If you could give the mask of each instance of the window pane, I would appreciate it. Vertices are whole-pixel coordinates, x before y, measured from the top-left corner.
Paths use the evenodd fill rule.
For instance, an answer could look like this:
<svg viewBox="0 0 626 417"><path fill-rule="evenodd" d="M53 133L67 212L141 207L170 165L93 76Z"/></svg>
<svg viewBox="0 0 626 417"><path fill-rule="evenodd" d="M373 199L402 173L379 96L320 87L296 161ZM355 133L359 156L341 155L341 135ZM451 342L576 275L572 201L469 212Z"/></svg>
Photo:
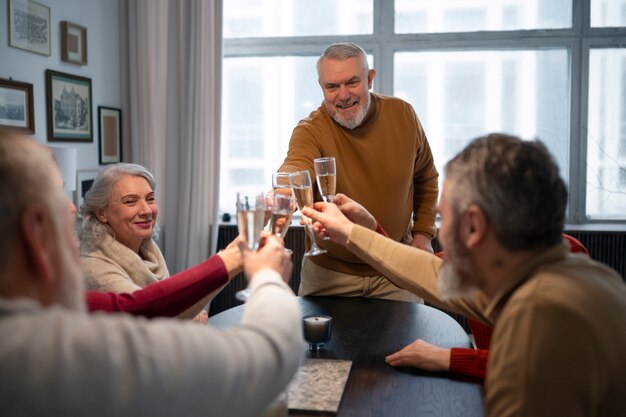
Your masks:
<svg viewBox="0 0 626 417"><path fill-rule="evenodd" d="M587 149L587 192L586 209L588 217L592 219L626 219L626 49L592 49L590 53L589 76L589 105Z"/></svg>
<svg viewBox="0 0 626 417"><path fill-rule="evenodd" d="M591 0L591 27L611 27L626 26L626 0Z"/></svg>
<svg viewBox="0 0 626 417"><path fill-rule="evenodd" d="M572 15L572 0L441 0L437 1L427 0L395 0L395 33L426 33L516 30L567 28L571 27Z"/></svg>
<svg viewBox="0 0 626 417"><path fill-rule="evenodd" d="M373 30L373 0L266 0L262 1L254 0L229 0L224 2L224 38L302 36L371 34Z"/></svg>
<svg viewBox="0 0 626 417"><path fill-rule="evenodd" d="M395 70L394 77L395 95L406 100L412 104L425 129L439 172L443 173L443 165L475 137L492 132L507 132L526 138L539 138L545 143L556 158L564 177L568 178L570 108L569 53L564 49L545 50L396 53L394 65Z"/></svg>
<svg viewBox="0 0 626 417"><path fill-rule="evenodd" d="M291 133L298 121L305 117L320 105L323 98L317 79L316 57L271 57L225 58L223 62L223 101L220 182L220 211L234 213L236 191L265 190L271 189L271 175L281 164L286 154Z"/></svg>

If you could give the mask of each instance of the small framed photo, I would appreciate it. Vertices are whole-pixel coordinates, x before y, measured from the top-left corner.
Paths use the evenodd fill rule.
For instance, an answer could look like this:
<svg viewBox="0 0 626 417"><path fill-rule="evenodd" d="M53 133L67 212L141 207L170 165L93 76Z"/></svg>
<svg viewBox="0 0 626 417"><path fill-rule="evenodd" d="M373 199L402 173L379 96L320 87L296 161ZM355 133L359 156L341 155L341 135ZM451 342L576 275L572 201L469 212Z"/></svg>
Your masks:
<svg viewBox="0 0 626 417"><path fill-rule="evenodd" d="M0 79L0 126L8 126L19 130L29 134L35 134L33 95L33 85L28 83L4 79Z"/></svg>
<svg viewBox="0 0 626 417"><path fill-rule="evenodd" d="M50 57L51 52L50 33L51 35L50 22L50 8L46 6L30 0L8 0L9 42L10 46Z"/></svg>
<svg viewBox="0 0 626 417"><path fill-rule="evenodd" d="M98 106L99 133L99 164L105 164L118 163L122 161L122 130L121 109L102 106Z"/></svg>
<svg viewBox="0 0 626 417"><path fill-rule="evenodd" d="M76 24L65 21L60 23L61 31L61 56L62 60L68 62L80 65L87 65L87 28Z"/></svg>
<svg viewBox="0 0 626 417"><path fill-rule="evenodd" d="M92 111L92 94L91 79L46 69L46 100L48 135L48 141L93 142Z"/></svg>
<svg viewBox="0 0 626 417"><path fill-rule="evenodd" d="M94 181L99 171L100 170L94 169L86 169L82 170L76 170L76 182L77 180L75 195L75 204L78 210L80 210L80 206L84 203L84 197L86 193L90 188Z"/></svg>

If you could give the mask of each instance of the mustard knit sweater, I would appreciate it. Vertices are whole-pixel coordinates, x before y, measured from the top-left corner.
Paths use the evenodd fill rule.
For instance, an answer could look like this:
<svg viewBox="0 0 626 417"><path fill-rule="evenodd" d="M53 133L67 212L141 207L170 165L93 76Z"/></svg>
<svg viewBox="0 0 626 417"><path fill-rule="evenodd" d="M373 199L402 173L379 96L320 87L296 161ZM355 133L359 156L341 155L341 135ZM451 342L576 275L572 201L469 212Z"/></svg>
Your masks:
<svg viewBox="0 0 626 417"><path fill-rule="evenodd" d="M279 171L292 172L309 169L313 182L315 178L313 159L321 157L335 157L337 170L337 192L342 193L360 203L372 213L393 240L403 241L408 231L434 237L436 232L435 225L436 203L438 195L438 175L426 136L412 106L397 98L371 93L371 107L362 125L354 129L343 128L331 118L323 104L295 127L290 142L287 156ZM327 269L355 275L378 275L377 271L343 248L328 241L317 242L328 250L327 254L311 257L311 261ZM316 202L321 200L314 184Z"/></svg>

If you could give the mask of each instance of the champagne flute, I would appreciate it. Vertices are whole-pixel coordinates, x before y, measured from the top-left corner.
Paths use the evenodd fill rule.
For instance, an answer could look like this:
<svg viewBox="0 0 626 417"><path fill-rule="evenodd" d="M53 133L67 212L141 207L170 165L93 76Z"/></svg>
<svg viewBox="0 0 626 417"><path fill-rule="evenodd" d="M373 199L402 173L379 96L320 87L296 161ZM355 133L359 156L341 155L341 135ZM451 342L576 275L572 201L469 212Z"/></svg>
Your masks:
<svg viewBox="0 0 626 417"><path fill-rule="evenodd" d="M262 230L264 225L265 209L266 206L263 192L252 194L246 194L237 192L237 220L239 233L243 238L251 250L255 250L258 248ZM236 299L245 302L250 294L250 290L247 286L244 290L238 291L235 295Z"/></svg>
<svg viewBox="0 0 626 417"><path fill-rule="evenodd" d="M316 174L316 180L319 192L323 200L327 203L332 203L334 196L336 193L336 161L334 157L314 158L314 167ZM329 236L325 236L322 240L330 240Z"/></svg>
<svg viewBox="0 0 626 417"><path fill-rule="evenodd" d="M279 207L278 211L282 212L283 217L286 217L287 212L291 211L288 221L284 224L284 228L280 230L274 227L274 222L280 222L282 221L276 218L271 218L272 225L270 231L276 236L284 240L286 234L290 226L292 214L296 209L295 197L293 197L293 193L289 179L290 172L277 172L272 174L272 184L274 196L281 196L278 200L274 199L272 202L272 207ZM293 252L290 248L285 248L286 252L291 255Z"/></svg>
<svg viewBox="0 0 626 417"><path fill-rule="evenodd" d="M313 193L310 175L308 170L292 173L288 176L297 202L297 205L300 210L305 207L313 207ZM304 256L316 256L327 252L327 251L319 247L316 242L312 226L312 221L307 216L302 215L311 243L311 247L309 251L304 254Z"/></svg>
<svg viewBox="0 0 626 417"><path fill-rule="evenodd" d="M325 157L314 159L314 166L316 174L316 180L318 188L323 200L328 203L331 203L336 193L336 161L334 157Z"/></svg>

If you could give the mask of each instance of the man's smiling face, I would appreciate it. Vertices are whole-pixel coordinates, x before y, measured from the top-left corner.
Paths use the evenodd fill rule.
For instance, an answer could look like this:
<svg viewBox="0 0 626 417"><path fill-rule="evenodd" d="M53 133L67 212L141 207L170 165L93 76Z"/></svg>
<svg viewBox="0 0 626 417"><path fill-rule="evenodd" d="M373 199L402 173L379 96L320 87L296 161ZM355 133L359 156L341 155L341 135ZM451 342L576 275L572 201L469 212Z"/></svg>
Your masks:
<svg viewBox="0 0 626 417"><path fill-rule="evenodd" d="M318 67L319 82L324 94L324 102L327 110L333 119L339 124L349 129L354 129L362 123L369 109L370 103L370 93L369 93L375 73L374 69L368 70L365 57L353 57L343 60L338 60L327 58L321 60Z"/></svg>

